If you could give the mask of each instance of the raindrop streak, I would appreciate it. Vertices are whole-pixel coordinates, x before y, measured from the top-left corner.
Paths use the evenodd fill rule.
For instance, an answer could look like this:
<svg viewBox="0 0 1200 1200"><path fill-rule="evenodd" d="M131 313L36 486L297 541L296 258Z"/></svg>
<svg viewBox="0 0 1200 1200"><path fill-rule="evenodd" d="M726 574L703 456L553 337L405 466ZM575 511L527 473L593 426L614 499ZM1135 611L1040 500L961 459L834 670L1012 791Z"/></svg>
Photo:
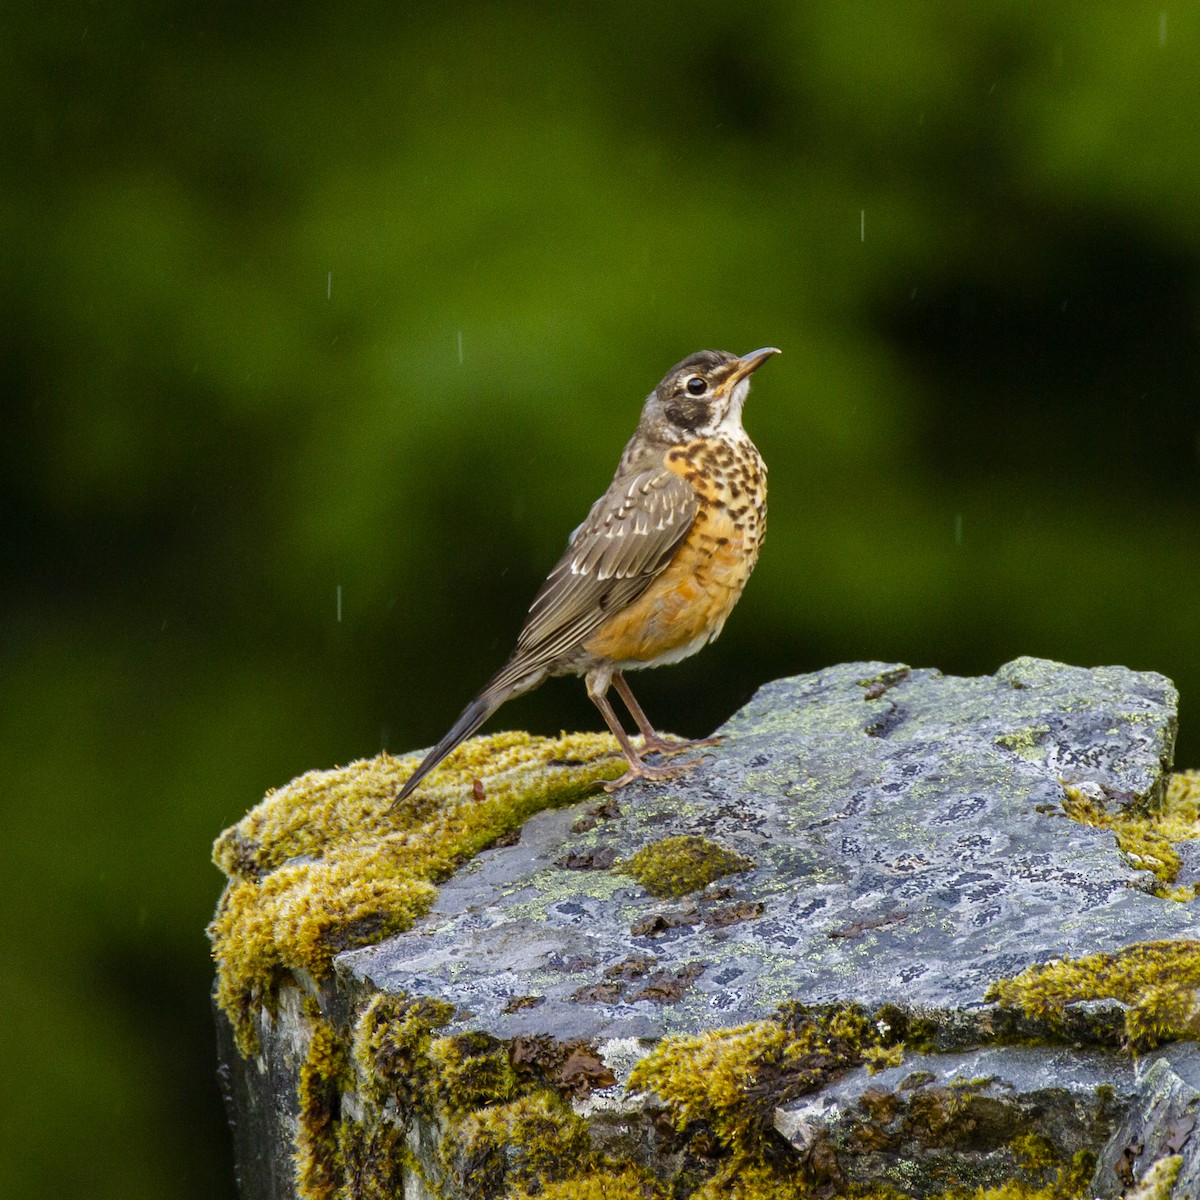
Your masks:
<svg viewBox="0 0 1200 1200"><path fill-rule="evenodd" d="M459 366L463 365L463 334L461 330L457 334L457 356Z"/></svg>
<svg viewBox="0 0 1200 1200"><path fill-rule="evenodd" d="M954 537L956 545L961 545L962 541L962 526L963 524L962 513L955 514L954 525Z"/></svg>
<svg viewBox="0 0 1200 1200"><path fill-rule="evenodd" d="M332 271L329 271L327 275L327 300L331 300L332 288Z"/></svg>
<svg viewBox="0 0 1200 1200"><path fill-rule="evenodd" d="M342 619L342 585L337 585L336 590L336 619L337 623L341 623Z"/></svg>
<svg viewBox="0 0 1200 1200"><path fill-rule="evenodd" d="M1160 47L1165 46L1167 35L1167 22L1168 14L1166 10L1162 10L1159 14L1158 25L1158 42Z"/></svg>
<svg viewBox="0 0 1200 1200"><path fill-rule="evenodd" d="M865 242L865 209L860 209L860 242Z"/></svg>

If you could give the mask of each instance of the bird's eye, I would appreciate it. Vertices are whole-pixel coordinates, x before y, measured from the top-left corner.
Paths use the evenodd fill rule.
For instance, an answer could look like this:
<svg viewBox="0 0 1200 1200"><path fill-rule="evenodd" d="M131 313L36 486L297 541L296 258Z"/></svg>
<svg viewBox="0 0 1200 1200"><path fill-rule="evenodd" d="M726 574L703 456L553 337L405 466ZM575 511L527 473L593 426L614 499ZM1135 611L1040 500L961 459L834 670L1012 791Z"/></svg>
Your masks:
<svg viewBox="0 0 1200 1200"><path fill-rule="evenodd" d="M699 396L704 394L708 389L708 383L703 377L697 376L693 376L687 382L685 386L688 393L694 396Z"/></svg>

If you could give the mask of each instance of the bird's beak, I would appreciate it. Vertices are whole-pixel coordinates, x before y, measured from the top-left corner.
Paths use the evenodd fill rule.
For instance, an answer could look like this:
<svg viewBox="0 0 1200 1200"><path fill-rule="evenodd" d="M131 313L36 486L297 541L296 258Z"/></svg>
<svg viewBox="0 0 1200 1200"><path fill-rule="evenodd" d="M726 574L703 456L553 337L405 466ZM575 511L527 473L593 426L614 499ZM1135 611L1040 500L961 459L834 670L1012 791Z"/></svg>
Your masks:
<svg viewBox="0 0 1200 1200"><path fill-rule="evenodd" d="M739 359L733 372L727 380L727 386L732 386L758 369L769 357L781 353L779 349L772 347L765 347L746 354Z"/></svg>

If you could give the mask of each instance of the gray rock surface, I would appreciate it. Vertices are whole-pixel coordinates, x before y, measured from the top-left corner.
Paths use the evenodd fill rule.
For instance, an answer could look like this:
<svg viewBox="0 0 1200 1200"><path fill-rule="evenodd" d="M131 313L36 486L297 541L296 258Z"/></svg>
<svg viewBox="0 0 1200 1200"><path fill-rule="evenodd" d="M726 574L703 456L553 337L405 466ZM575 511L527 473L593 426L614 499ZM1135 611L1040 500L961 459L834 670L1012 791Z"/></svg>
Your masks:
<svg viewBox="0 0 1200 1200"><path fill-rule="evenodd" d="M1138 940L1189 935L1196 927L1191 911L1148 894L1146 873L1131 868L1108 833L1063 816L1064 783L1083 786L1115 806L1158 799L1174 744L1176 692L1164 677L1115 667L1088 670L1022 658L983 678L956 678L888 663L849 664L768 685L720 731L726 738L711 761L665 786L630 787L618 794L619 813L576 833L582 809L543 813L525 824L519 844L483 853L444 886L432 913L413 931L338 959L344 978L378 989L440 997L458 1006L460 1025L507 1037L539 1033L561 1038L662 1037L766 1017L783 1001L885 1003L901 998L914 1009L970 1015L982 1009L988 984L1048 958L1115 949ZM756 869L720 879L704 893L677 901L656 899L635 881L610 869L648 843L679 833L704 836L753 860ZM537 1007L515 1007L517 999L533 995Z"/></svg>

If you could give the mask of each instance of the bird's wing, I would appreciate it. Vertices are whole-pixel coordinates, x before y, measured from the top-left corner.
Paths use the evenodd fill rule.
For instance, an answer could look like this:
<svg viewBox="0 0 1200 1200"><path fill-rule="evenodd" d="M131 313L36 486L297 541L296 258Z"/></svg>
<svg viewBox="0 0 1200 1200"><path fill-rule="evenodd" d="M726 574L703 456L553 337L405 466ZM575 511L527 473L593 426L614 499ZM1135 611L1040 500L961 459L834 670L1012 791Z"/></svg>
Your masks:
<svg viewBox="0 0 1200 1200"><path fill-rule="evenodd" d="M675 472L660 467L617 477L573 535L567 550L532 602L513 657L531 668L546 666L562 654L575 648L609 616L634 601L666 566L693 523L699 505L693 488Z"/></svg>
<svg viewBox="0 0 1200 1200"><path fill-rule="evenodd" d="M693 523L699 505L691 485L673 472L660 467L618 476L571 538L568 549L534 599L513 655L465 710L441 742L429 752L398 794L393 807L407 797L423 778L508 698L541 682L560 657L576 649L608 616L634 601L664 569Z"/></svg>

